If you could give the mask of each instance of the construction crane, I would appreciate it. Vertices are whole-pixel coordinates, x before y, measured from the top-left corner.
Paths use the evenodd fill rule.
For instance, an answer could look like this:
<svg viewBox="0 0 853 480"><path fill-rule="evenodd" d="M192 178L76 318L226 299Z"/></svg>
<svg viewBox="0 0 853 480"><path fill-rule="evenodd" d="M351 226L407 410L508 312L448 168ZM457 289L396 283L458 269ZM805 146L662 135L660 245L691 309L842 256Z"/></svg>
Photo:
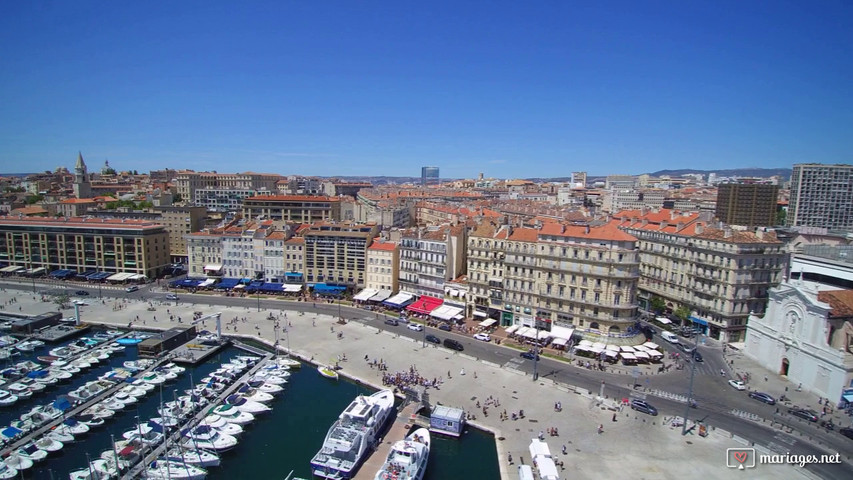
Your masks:
<svg viewBox="0 0 853 480"><path fill-rule="evenodd" d="M212 314L204 315L198 318L192 322L192 325L195 325L199 323L203 322L208 319L215 317L216 325L217 342L221 344L221 312L217 312Z"/></svg>

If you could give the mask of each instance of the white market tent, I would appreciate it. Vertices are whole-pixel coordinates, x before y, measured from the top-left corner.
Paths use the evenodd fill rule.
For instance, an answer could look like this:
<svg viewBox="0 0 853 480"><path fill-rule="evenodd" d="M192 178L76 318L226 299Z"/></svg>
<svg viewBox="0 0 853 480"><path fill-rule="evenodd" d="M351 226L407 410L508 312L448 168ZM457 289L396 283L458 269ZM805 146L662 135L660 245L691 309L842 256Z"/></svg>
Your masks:
<svg viewBox="0 0 853 480"><path fill-rule="evenodd" d="M551 457L538 456L534 458L538 471L540 480L559 480L559 474L556 465Z"/></svg>
<svg viewBox="0 0 853 480"><path fill-rule="evenodd" d="M650 349L657 350L661 347L655 343L651 342L647 342L642 345Z"/></svg>
<svg viewBox="0 0 853 480"><path fill-rule="evenodd" d="M444 320L451 320L462 312L463 308L456 307L449 305L443 304L436 309L430 313L430 316Z"/></svg>
<svg viewBox="0 0 853 480"><path fill-rule="evenodd" d="M567 345L568 341L567 339L558 337L553 339L552 344L556 346L562 346Z"/></svg>
<svg viewBox="0 0 853 480"><path fill-rule="evenodd" d="M539 438L533 438L529 446L529 450L532 458L539 456L544 457L550 457L551 455L550 449L547 443L538 439Z"/></svg>
<svg viewBox="0 0 853 480"><path fill-rule="evenodd" d="M657 351L651 350L650 351L644 352L652 358L656 358L663 357L663 353Z"/></svg>
<svg viewBox="0 0 853 480"><path fill-rule="evenodd" d="M366 301L368 300L379 292L379 289L365 288L353 297L353 300L360 301Z"/></svg>
<svg viewBox="0 0 853 480"><path fill-rule="evenodd" d="M646 352L635 352L633 355L638 359L649 359L650 357L648 353Z"/></svg>
<svg viewBox="0 0 853 480"><path fill-rule="evenodd" d="M608 344L605 349L607 351L612 351L619 352L619 349L620 347L616 345L612 345Z"/></svg>
<svg viewBox="0 0 853 480"><path fill-rule="evenodd" d="M632 353L635 351L633 347L629 346L621 346L620 349L623 352Z"/></svg>
<svg viewBox="0 0 853 480"><path fill-rule="evenodd" d="M626 352L621 352L620 354L621 358L625 359L626 360L636 360L635 354Z"/></svg>
<svg viewBox="0 0 853 480"><path fill-rule="evenodd" d="M511 326L506 328L505 332L508 334L510 334L514 333L519 329L519 325L513 325Z"/></svg>
<svg viewBox="0 0 853 480"><path fill-rule="evenodd" d="M488 327L493 325L498 322L494 319L490 319L487 319L479 323L479 326L484 327Z"/></svg>
<svg viewBox="0 0 853 480"><path fill-rule="evenodd" d="M579 342L579 345L590 347L593 345L591 341L587 340L584 339Z"/></svg>
<svg viewBox="0 0 853 480"><path fill-rule="evenodd" d="M612 350L605 350L604 352L606 356L615 358L618 357L619 353L619 352Z"/></svg>
<svg viewBox="0 0 853 480"><path fill-rule="evenodd" d="M477 317L484 318L488 316L488 314L484 312L477 310L476 309L473 313L473 315Z"/></svg>

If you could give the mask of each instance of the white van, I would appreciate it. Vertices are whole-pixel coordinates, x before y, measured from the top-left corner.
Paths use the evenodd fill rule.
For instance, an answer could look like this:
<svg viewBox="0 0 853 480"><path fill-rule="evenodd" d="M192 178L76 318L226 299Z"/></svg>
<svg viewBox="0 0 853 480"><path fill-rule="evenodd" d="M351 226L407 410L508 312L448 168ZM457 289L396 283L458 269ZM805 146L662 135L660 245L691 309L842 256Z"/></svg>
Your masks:
<svg viewBox="0 0 853 480"><path fill-rule="evenodd" d="M678 344L679 342L678 336L671 332L667 331L663 331L660 335L663 339L672 344Z"/></svg>

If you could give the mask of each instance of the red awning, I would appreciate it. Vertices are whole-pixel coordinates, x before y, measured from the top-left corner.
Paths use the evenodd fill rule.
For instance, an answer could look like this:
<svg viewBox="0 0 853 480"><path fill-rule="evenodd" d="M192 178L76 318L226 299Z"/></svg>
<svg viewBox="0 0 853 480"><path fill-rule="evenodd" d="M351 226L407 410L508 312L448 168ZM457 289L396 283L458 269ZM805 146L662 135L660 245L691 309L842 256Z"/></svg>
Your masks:
<svg viewBox="0 0 853 480"><path fill-rule="evenodd" d="M422 296L416 301L408 306L407 310L417 313L428 314L437 308L443 303L443 299L438 298L424 295Z"/></svg>

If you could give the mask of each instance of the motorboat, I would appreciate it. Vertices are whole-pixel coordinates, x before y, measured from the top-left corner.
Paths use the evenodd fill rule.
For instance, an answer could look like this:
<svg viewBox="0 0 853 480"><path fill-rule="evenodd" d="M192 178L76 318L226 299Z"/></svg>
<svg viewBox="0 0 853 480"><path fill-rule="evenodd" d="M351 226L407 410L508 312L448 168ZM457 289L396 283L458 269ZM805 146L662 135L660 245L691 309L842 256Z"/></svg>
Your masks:
<svg viewBox="0 0 853 480"><path fill-rule="evenodd" d="M189 464L204 468L219 466L221 461L219 455L213 451L198 448L190 449L179 447L173 447L166 453L165 458L170 460Z"/></svg>
<svg viewBox="0 0 853 480"><path fill-rule="evenodd" d="M49 350L49 355L54 357L58 357L60 359L64 359L69 357L77 353L68 346L63 346L61 347L57 347L53 349Z"/></svg>
<svg viewBox="0 0 853 480"><path fill-rule="evenodd" d="M72 364L68 364L55 368L59 368L62 371L67 372L73 375L74 374L78 373L82 370L77 366Z"/></svg>
<svg viewBox="0 0 853 480"><path fill-rule="evenodd" d="M222 433L234 436L237 436L243 433L243 429L240 425L228 422L220 416L213 414L207 416L202 420L201 424L210 426Z"/></svg>
<svg viewBox="0 0 853 480"><path fill-rule="evenodd" d="M141 442L151 446L159 444L164 439L164 429L162 425L152 421L149 421L144 424L139 424L133 429L123 433L122 437L128 440L138 439Z"/></svg>
<svg viewBox="0 0 853 480"><path fill-rule="evenodd" d="M12 452L5 457L3 461L6 465L20 472L30 469L34 465L34 461L27 457L21 455L15 452Z"/></svg>
<svg viewBox="0 0 853 480"><path fill-rule="evenodd" d="M393 444L385 462L375 476L375 480L422 480L426 470L430 449L430 434L428 429L420 428L413 432L403 440L399 440Z"/></svg>
<svg viewBox="0 0 853 480"><path fill-rule="evenodd" d="M65 371L58 367L56 368L52 368L48 370L53 377L60 382L69 380L73 377L72 373Z"/></svg>
<svg viewBox="0 0 853 480"><path fill-rule="evenodd" d="M70 480L107 480L113 477L113 475L110 471L108 462L103 459L96 459L88 463L86 468L70 472L69 475Z"/></svg>
<svg viewBox="0 0 853 480"><path fill-rule="evenodd" d="M24 384L31 392L36 393L43 391L47 386L48 384L37 381L33 378L29 377L19 378L16 383Z"/></svg>
<svg viewBox="0 0 853 480"><path fill-rule="evenodd" d="M148 393L145 389L140 388L130 385L120 388L119 392L125 393L129 396L138 398L143 397Z"/></svg>
<svg viewBox="0 0 853 480"><path fill-rule="evenodd" d="M111 398L121 402L126 406L132 405L138 402L138 397L132 396L125 391L121 390L114 394Z"/></svg>
<svg viewBox="0 0 853 480"><path fill-rule="evenodd" d="M129 382L129 385L135 388L140 389L147 393L151 392L152 390L156 389L156 386L150 383L145 382L140 379L133 379L133 381Z"/></svg>
<svg viewBox="0 0 853 480"><path fill-rule="evenodd" d="M68 432L75 436L84 435L90 431L90 426L80 421L76 418L71 417L64 420L62 424L57 427L57 430L67 429Z"/></svg>
<svg viewBox="0 0 853 480"><path fill-rule="evenodd" d="M116 411L108 408L103 402L90 407L81 413L85 415L89 414L95 417L105 419L110 418L114 416Z"/></svg>
<svg viewBox="0 0 853 480"><path fill-rule="evenodd" d="M19 473L17 469L13 468L5 463L4 461L0 461L0 480L4 480L11 479L15 478Z"/></svg>
<svg viewBox="0 0 853 480"><path fill-rule="evenodd" d="M19 399L22 398L27 398L31 397L33 392L30 390L28 386L23 383L19 382L14 382L6 385L6 387L10 394L16 395Z"/></svg>
<svg viewBox="0 0 853 480"><path fill-rule="evenodd" d="M159 385L164 383L168 380L166 377L155 372L156 373L150 373L142 377L142 381L155 385Z"/></svg>
<svg viewBox="0 0 853 480"><path fill-rule="evenodd" d="M276 395L284 390L280 385L269 383L263 380L251 380L247 382L249 386L262 392L267 393L272 395Z"/></svg>
<svg viewBox="0 0 853 480"><path fill-rule="evenodd" d="M178 365L172 362L163 365L162 368L167 369L173 373L179 375L185 372L186 368Z"/></svg>
<svg viewBox="0 0 853 480"><path fill-rule="evenodd" d="M368 397L360 394L350 403L330 428L320 449L311 460L312 471L315 476L332 479L351 478L368 454L375 446L394 408L394 396L392 390L382 390Z"/></svg>
<svg viewBox="0 0 853 480"><path fill-rule="evenodd" d="M0 406L8 406L14 404L19 398L17 395L13 394L6 390L0 390Z"/></svg>
<svg viewBox="0 0 853 480"><path fill-rule="evenodd" d="M246 425L254 421L255 417L250 413L241 410L229 404L224 404L211 409L209 413L214 414L224 419L228 422L240 425Z"/></svg>
<svg viewBox="0 0 853 480"><path fill-rule="evenodd" d="M182 419L174 417L159 417L153 417L149 419L167 428L172 428L176 427L180 425Z"/></svg>
<svg viewBox="0 0 853 480"><path fill-rule="evenodd" d="M123 402L119 399L114 397L110 397L99 404L105 407L105 408L114 412L123 410L127 405L127 404Z"/></svg>
<svg viewBox="0 0 853 480"><path fill-rule="evenodd" d="M48 436L44 436L33 443L38 449L43 450L49 453L56 452L60 450L64 447L63 443Z"/></svg>
<svg viewBox="0 0 853 480"><path fill-rule="evenodd" d="M85 369L91 368L92 364L84 359L82 358L78 358L80 359L73 360L69 365L75 366L76 367L82 370Z"/></svg>
<svg viewBox="0 0 853 480"><path fill-rule="evenodd" d="M56 441L64 444L74 442L74 435L67 430L58 427L51 430L44 435L44 437L49 438Z"/></svg>
<svg viewBox="0 0 853 480"><path fill-rule="evenodd" d="M237 389L237 393L238 393L245 398L250 401L255 401L261 403L267 403L273 400L274 398L272 395L253 388L246 384Z"/></svg>
<svg viewBox="0 0 853 480"><path fill-rule="evenodd" d="M283 357L279 357L273 360L278 366L296 369L301 368L302 364L297 360L291 358Z"/></svg>
<svg viewBox="0 0 853 480"><path fill-rule="evenodd" d="M123 366L128 369L135 371L140 371L149 368L154 364L154 360L148 359L141 359L128 361L123 362Z"/></svg>
<svg viewBox="0 0 853 480"><path fill-rule="evenodd" d="M60 357L55 356L51 355L44 355L42 356L38 356L37 359L39 361L47 364L51 364L56 361L60 361Z"/></svg>
<svg viewBox="0 0 853 480"><path fill-rule="evenodd" d="M322 365L317 367L318 372L324 377L337 380L339 378L339 374L337 372L333 367L326 366L322 366Z"/></svg>
<svg viewBox="0 0 853 480"><path fill-rule="evenodd" d="M148 479L189 480L204 480L208 472L200 467L175 461L168 459L159 458L150 463L143 475Z"/></svg>
<svg viewBox="0 0 853 480"><path fill-rule="evenodd" d="M13 425L0 430L0 440L2 440L2 443L7 443L16 440L26 431Z"/></svg>
<svg viewBox="0 0 853 480"><path fill-rule="evenodd" d="M16 452L19 456L29 459L36 463L43 460L48 456L48 452L39 448L35 443L31 442L19 448Z"/></svg>
<svg viewBox="0 0 853 480"><path fill-rule="evenodd" d="M91 414L81 414L76 417L80 423L85 425L91 429L97 427L101 426L105 424L104 418L95 416Z"/></svg>
<svg viewBox="0 0 853 480"><path fill-rule="evenodd" d="M242 411L255 415L267 412L271 410L269 407L259 402L251 401L238 394L231 394L226 399L226 403L233 406Z"/></svg>
<svg viewBox="0 0 853 480"><path fill-rule="evenodd" d="M265 373L257 372L252 378L252 380L262 380L268 383L276 385L282 385L287 383L289 375L289 372L283 371L278 374L274 373ZM284 373L288 375L280 375L280 373Z"/></svg>
<svg viewBox="0 0 853 480"><path fill-rule="evenodd" d="M33 342L24 340L26 341L22 341L15 345L16 349L23 352L31 352L35 350L36 346ZM45 343L40 342L42 346Z"/></svg>
<svg viewBox="0 0 853 480"><path fill-rule="evenodd" d="M182 444L186 448L200 448L222 452L232 449L238 444L237 440L234 436L221 433L211 427L204 425L200 425L190 430L186 430L182 433L185 439Z"/></svg>

